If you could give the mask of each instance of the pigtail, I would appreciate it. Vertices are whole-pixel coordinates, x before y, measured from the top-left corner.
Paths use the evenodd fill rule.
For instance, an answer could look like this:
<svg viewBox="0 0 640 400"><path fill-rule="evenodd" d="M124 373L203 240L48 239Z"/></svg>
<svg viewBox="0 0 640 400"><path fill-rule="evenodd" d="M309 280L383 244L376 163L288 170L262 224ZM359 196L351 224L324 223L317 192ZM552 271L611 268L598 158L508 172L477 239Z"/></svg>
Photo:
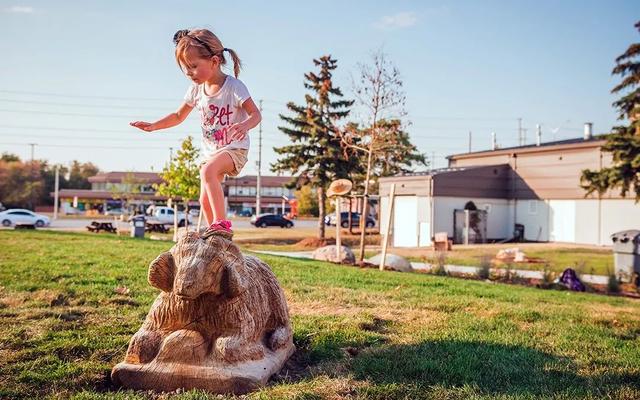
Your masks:
<svg viewBox="0 0 640 400"><path fill-rule="evenodd" d="M233 63L234 67L233 68L235 77L237 78L240 72L240 70L242 66L241 61L239 58L237 54L234 50L227 48L223 49L227 51L228 51L231 56Z"/></svg>

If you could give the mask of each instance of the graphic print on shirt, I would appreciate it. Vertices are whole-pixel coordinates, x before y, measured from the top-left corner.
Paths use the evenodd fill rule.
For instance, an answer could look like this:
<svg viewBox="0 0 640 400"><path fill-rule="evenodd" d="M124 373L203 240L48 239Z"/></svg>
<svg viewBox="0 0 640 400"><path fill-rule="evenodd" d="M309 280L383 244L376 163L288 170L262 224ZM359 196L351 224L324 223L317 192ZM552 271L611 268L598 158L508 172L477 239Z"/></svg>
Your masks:
<svg viewBox="0 0 640 400"><path fill-rule="evenodd" d="M213 104L209 104L208 107L201 108L201 122L203 129L203 135L206 140L215 142L218 148L223 146L229 143L228 139L225 143L225 139L233 112L229 104L223 107L219 107Z"/></svg>

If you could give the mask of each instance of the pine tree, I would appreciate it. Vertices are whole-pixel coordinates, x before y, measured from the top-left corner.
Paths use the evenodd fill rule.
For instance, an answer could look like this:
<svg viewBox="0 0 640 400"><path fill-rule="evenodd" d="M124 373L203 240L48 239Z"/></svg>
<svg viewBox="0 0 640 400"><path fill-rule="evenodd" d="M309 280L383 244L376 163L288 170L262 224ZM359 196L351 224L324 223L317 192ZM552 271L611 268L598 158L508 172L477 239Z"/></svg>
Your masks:
<svg viewBox="0 0 640 400"><path fill-rule="evenodd" d="M586 169L582 171L581 186L587 191L587 195L596 192L600 195L611 189L619 189L622 196L626 197L629 191L634 191L636 202L640 201L640 59L640 43L634 43L621 55L616 60L616 65L611 74L621 76L622 82L612 89L612 94L629 91L612 105L619 110L619 120L629 119L629 125L614 127L614 132L607 136L607 142L602 146L602 150L612 154L613 161L612 166L595 171ZM640 21L634 25L640 32Z"/></svg>
<svg viewBox="0 0 640 400"><path fill-rule="evenodd" d="M326 191L332 180L343 178L348 178L352 172L357 172L360 167L356 157L347 157L341 147L341 140L336 128L336 123L348 116L353 101L340 99L344 96L340 89L333 86L332 73L337 67L337 60L326 55L312 61L321 70L317 74L313 72L306 73L304 86L311 92L305 95L306 104L302 106L289 102L286 106L293 116L280 115L280 118L288 125L279 127L282 132L288 135L293 144L275 148L276 153L284 156L271 165L272 172L290 172L294 177L290 187L302 176L307 178L310 185L317 190L319 211L318 228L318 237L323 240L325 236L324 219L325 215Z"/></svg>

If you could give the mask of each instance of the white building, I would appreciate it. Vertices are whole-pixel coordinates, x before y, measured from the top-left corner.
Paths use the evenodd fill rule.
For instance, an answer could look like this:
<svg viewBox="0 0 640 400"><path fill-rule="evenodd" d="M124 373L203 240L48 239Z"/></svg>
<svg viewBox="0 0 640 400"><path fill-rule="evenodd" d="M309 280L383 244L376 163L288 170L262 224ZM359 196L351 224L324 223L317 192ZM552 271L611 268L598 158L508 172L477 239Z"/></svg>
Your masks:
<svg viewBox="0 0 640 400"><path fill-rule="evenodd" d="M632 198L622 198L616 190L600 197L596 194L585 197L585 192L580 186L580 177L582 169L598 169L611 164L610 154L602 152L600 148L606 140L588 135L584 138L449 156L449 168L426 173L380 178L381 214L381 232L385 232L390 186L395 183L395 203L392 221L392 244L397 247L409 247L430 246L435 232L446 232L450 238L461 238L454 225L454 210L463 210L470 200L480 210L486 211L486 232L482 231L484 239L491 241L513 237L516 223L524 227L524 239L528 241L557 242L603 245L611 245L610 235L617 231L640 228L640 205ZM464 211L459 211L458 217L464 216Z"/></svg>

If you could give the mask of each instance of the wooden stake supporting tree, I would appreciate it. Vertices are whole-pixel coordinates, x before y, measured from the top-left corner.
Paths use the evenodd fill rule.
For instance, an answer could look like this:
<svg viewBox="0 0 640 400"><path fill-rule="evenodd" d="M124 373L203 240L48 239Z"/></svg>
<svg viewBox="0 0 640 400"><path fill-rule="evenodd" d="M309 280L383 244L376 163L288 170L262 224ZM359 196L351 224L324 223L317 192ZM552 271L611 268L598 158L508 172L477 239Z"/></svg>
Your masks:
<svg viewBox="0 0 640 400"><path fill-rule="evenodd" d="M346 179L340 179L332 182L327 192L328 197L335 197L336 229L336 258L337 262L341 262L341 210L340 203L342 199L341 195L342 196L346 195L351 190L352 186L352 182ZM349 209L349 214L351 211Z"/></svg>
<svg viewBox="0 0 640 400"><path fill-rule="evenodd" d="M386 256L392 217L394 209L395 187L395 183L391 184L389 199L389 206L388 204L389 211L387 215L386 223L386 227L384 237L382 253L381 259L379 267L380 270L384 270L386 260Z"/></svg>

